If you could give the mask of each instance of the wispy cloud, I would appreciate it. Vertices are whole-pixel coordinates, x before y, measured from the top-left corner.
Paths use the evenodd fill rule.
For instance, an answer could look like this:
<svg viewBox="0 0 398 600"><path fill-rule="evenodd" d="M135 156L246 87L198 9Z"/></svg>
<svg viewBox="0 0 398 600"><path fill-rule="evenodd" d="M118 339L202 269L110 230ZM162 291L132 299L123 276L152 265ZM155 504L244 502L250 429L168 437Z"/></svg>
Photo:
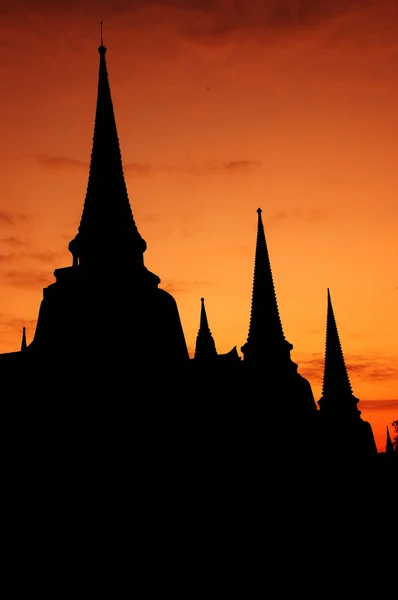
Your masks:
<svg viewBox="0 0 398 600"><path fill-rule="evenodd" d="M50 272L40 271L19 271L15 270L13 271L9 271L1 274L1 277L6 283L15 287L33 290L40 289L49 285L54 282L54 278Z"/></svg>
<svg viewBox="0 0 398 600"><path fill-rule="evenodd" d="M81 169L88 170L89 163L68 157L64 156L55 156L39 154L37 155L33 155L38 164L42 166L50 169L59 170Z"/></svg>
<svg viewBox="0 0 398 600"><path fill-rule="evenodd" d="M310 209L306 210L296 209L288 212L282 211L272 214L268 216L263 214L263 221L266 229L279 227L283 224L289 221L316 224L330 220L333 216L332 211L320 209Z"/></svg>
<svg viewBox="0 0 398 600"><path fill-rule="evenodd" d="M18 225L23 222L29 221L29 216L25 214L18 213L14 213L6 210L0 210L0 227L13 227Z"/></svg>
<svg viewBox="0 0 398 600"><path fill-rule="evenodd" d="M48 250L47 251L39 252L33 252L24 254L26 257L34 259L41 262L48 263L52 263L56 261L56 259L65 254L61 250L60 252L56 252Z"/></svg>
<svg viewBox="0 0 398 600"><path fill-rule="evenodd" d="M217 160L213 160L201 163L161 164L154 165L142 163L124 163L124 172L127 174L133 174L137 176L155 176L159 174L185 174L195 176L202 176L221 173L232 174L249 172L261 166L261 162L255 160L243 159L237 159L223 161ZM58 156L44 155L40 154L33 157L38 164L45 168L55 170L83 170L88 171L90 163L64 156Z"/></svg>
<svg viewBox="0 0 398 600"><path fill-rule="evenodd" d="M173 165L161 164L150 167L147 164L145 174L184 174L194 176L203 176L223 173L228 174L247 173L259 167L262 163L258 161L246 159L240 159L238 160L230 160L226 161L210 160L203 163L182 163ZM128 171L129 166L127 164L124 170Z"/></svg>
<svg viewBox="0 0 398 600"><path fill-rule="evenodd" d="M4 238L0 238L0 244L16 248L23 248L29 246L29 242L26 241L16 237L10 236L11 237Z"/></svg>
<svg viewBox="0 0 398 600"><path fill-rule="evenodd" d="M56 251L47 250L45 251L38 251L26 252L28 251L13 252L0 254L0 264L18 263L22 260L26 261L26 260L45 263L51 264L56 262L56 261L64 256L65 256L66 250ZM16 243L16 247L25 247L29 244L20 244Z"/></svg>
<svg viewBox="0 0 398 600"><path fill-rule="evenodd" d="M398 380L398 366L394 358L381 358L358 355L346 355L345 360L349 376L355 376L361 380L374 381L383 381ZM318 353L306 358L304 357L297 360L301 374L306 377L318 383L322 381L324 365L324 356Z"/></svg>
<svg viewBox="0 0 398 600"><path fill-rule="evenodd" d="M17 318L4 313L0 313L0 329L3 330L7 329L12 330L21 330L23 326L32 331L36 326L37 320L35 319L31 319L25 320L21 318Z"/></svg>
<svg viewBox="0 0 398 600"><path fill-rule="evenodd" d="M176 293L188 293L198 289L203 289L213 284L211 282L203 281L181 281L173 280L171 281L162 282L159 287L164 290L171 294Z"/></svg>
<svg viewBox="0 0 398 600"><path fill-rule="evenodd" d="M15 254L11 253L9 254L0 254L0 262L1 264L5 263L9 263L13 261L15 257Z"/></svg>
<svg viewBox="0 0 398 600"><path fill-rule="evenodd" d="M360 407L366 410L397 410L397 419L398 417L398 400L361 400Z"/></svg>

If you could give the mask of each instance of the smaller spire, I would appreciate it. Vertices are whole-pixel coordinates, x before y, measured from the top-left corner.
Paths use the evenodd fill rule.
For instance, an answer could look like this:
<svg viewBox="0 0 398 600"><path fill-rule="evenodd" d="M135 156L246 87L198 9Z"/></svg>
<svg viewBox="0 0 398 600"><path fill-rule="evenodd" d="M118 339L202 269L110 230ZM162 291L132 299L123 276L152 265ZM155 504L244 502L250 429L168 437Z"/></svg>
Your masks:
<svg viewBox="0 0 398 600"><path fill-rule="evenodd" d="M356 406L359 401L353 394L349 378L341 345L331 299L330 291L328 287L327 292L327 313L326 340L322 397L319 402L320 407L323 407L333 411L341 412L354 411L357 415L361 413Z"/></svg>
<svg viewBox="0 0 398 600"><path fill-rule="evenodd" d="M269 359L272 357L285 360L287 357L290 362L290 351L293 347L285 338L280 318L274 285L270 261L262 218L262 209L258 207L257 212L258 216L256 244L250 321L247 341L241 348L246 360L249 357L261 358L265 357Z"/></svg>
<svg viewBox="0 0 398 600"><path fill-rule="evenodd" d="M211 360L218 356L214 340L211 333L209 326L204 302L204 298L201 298L201 302L200 325L197 336L195 352L194 358L198 360Z"/></svg>
<svg viewBox="0 0 398 600"><path fill-rule="evenodd" d="M386 428L386 448L385 450L386 454L394 454L394 448L390 435L388 425Z"/></svg>
<svg viewBox="0 0 398 600"><path fill-rule="evenodd" d="M104 46L103 41L103 23L104 22L100 21L100 46Z"/></svg>
<svg viewBox="0 0 398 600"><path fill-rule="evenodd" d="M26 327L23 327L22 330L22 337L21 348L21 352L25 351L27 347L26 334Z"/></svg>

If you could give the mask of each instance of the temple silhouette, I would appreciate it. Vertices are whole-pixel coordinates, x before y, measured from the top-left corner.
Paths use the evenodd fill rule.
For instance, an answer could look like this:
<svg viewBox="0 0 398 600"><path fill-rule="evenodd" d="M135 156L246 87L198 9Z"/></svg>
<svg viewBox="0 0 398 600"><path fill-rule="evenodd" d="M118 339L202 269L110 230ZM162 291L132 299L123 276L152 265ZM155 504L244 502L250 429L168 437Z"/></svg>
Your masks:
<svg viewBox="0 0 398 600"><path fill-rule="evenodd" d="M237 472L281 473L304 468L324 469L371 466L379 462L371 425L363 420L349 380L329 290L327 294L326 342L322 396L316 403L309 381L300 374L290 355L293 346L284 335L261 212L258 208L250 323L247 340L241 347L242 358L235 347L227 354L218 354L203 297L200 302L199 327L193 359L189 356L176 301L169 293L159 288L160 278L146 267L143 260L147 245L138 230L128 198L106 64L106 49L102 43L99 49L99 77L93 141L87 188L80 224L75 237L70 241L71 265L54 270L55 282L44 289L35 334L28 345L24 327L20 351L0 355L0 371L3 393L16 399L18 427L30 452L50 470L69 467L80 472L93 468L93 447L97 461L110 470L129 469L129 460L156 473L166 465L181 465L187 474L213 475ZM383 462L397 460L387 428L387 449Z"/></svg>

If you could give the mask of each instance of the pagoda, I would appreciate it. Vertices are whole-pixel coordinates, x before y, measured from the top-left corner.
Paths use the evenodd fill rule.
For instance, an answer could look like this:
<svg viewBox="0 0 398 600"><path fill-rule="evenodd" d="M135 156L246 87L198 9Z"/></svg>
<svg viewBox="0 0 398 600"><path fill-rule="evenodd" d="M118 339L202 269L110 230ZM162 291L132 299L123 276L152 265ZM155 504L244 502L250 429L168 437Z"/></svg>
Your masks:
<svg viewBox="0 0 398 600"><path fill-rule="evenodd" d="M322 396L318 402L320 409L321 424L322 454L332 460L371 460L376 457L377 451L372 429L369 423L362 420L360 411L358 407L359 399L354 396L346 366L336 322L329 289L327 289L327 300L326 338Z"/></svg>
<svg viewBox="0 0 398 600"><path fill-rule="evenodd" d="M117 369L124 363L132 370L144 367L178 366L187 362L189 357L176 302L170 294L159 288L160 279L144 266L144 255L147 245L138 230L131 209L124 176L121 154L106 64L106 49L101 40L99 50L99 70L97 100L91 158L87 187L82 216L77 234L69 244L72 260L71 266L54 270L56 282L44 289L35 336L26 351L76 372L84 378L92 366L97 372L99 366L107 373L111 367Z"/></svg>

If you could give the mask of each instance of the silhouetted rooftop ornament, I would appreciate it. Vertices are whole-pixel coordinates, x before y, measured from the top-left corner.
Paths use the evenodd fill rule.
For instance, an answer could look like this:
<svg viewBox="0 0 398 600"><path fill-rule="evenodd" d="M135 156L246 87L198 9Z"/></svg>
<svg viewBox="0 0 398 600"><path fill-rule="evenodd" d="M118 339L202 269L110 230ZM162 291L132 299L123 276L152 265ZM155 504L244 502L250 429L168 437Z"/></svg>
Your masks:
<svg viewBox="0 0 398 600"><path fill-rule="evenodd" d="M391 439L389 429L387 425L386 430L386 448L385 450L386 454L394 454L394 447Z"/></svg>
<svg viewBox="0 0 398 600"><path fill-rule="evenodd" d="M195 352L194 358L198 360L211 360L217 357L217 353L215 343L210 330L203 298L201 298L201 302L200 325L197 336Z"/></svg>
<svg viewBox="0 0 398 600"><path fill-rule="evenodd" d="M260 355L275 356L287 355L293 347L290 343L285 340L277 303L272 274L262 218L262 209L257 209L258 217L258 223L254 270L250 324L247 342L241 349L247 359L247 353Z"/></svg>
<svg viewBox="0 0 398 600"><path fill-rule="evenodd" d="M27 346L26 335L26 327L23 327L22 330L22 335L21 348L21 352L26 350Z"/></svg>
<svg viewBox="0 0 398 600"><path fill-rule="evenodd" d="M341 412L354 411L356 415L361 414L356 405L359 401L353 394L347 370L337 328L329 288L327 291L327 312L326 341L322 397L319 401L319 405L326 408L325 404L328 404L328 410L332 409Z"/></svg>
<svg viewBox="0 0 398 600"><path fill-rule="evenodd" d="M143 254L146 249L146 243L139 233L132 214L125 182L120 149L105 59L106 48L103 44L101 21L101 44L98 49L100 57L97 100L93 141L89 175L86 196L78 234L69 244L69 249L73 256L73 264L98 268L112 267L121 268L130 267L135 264L143 264Z"/></svg>

